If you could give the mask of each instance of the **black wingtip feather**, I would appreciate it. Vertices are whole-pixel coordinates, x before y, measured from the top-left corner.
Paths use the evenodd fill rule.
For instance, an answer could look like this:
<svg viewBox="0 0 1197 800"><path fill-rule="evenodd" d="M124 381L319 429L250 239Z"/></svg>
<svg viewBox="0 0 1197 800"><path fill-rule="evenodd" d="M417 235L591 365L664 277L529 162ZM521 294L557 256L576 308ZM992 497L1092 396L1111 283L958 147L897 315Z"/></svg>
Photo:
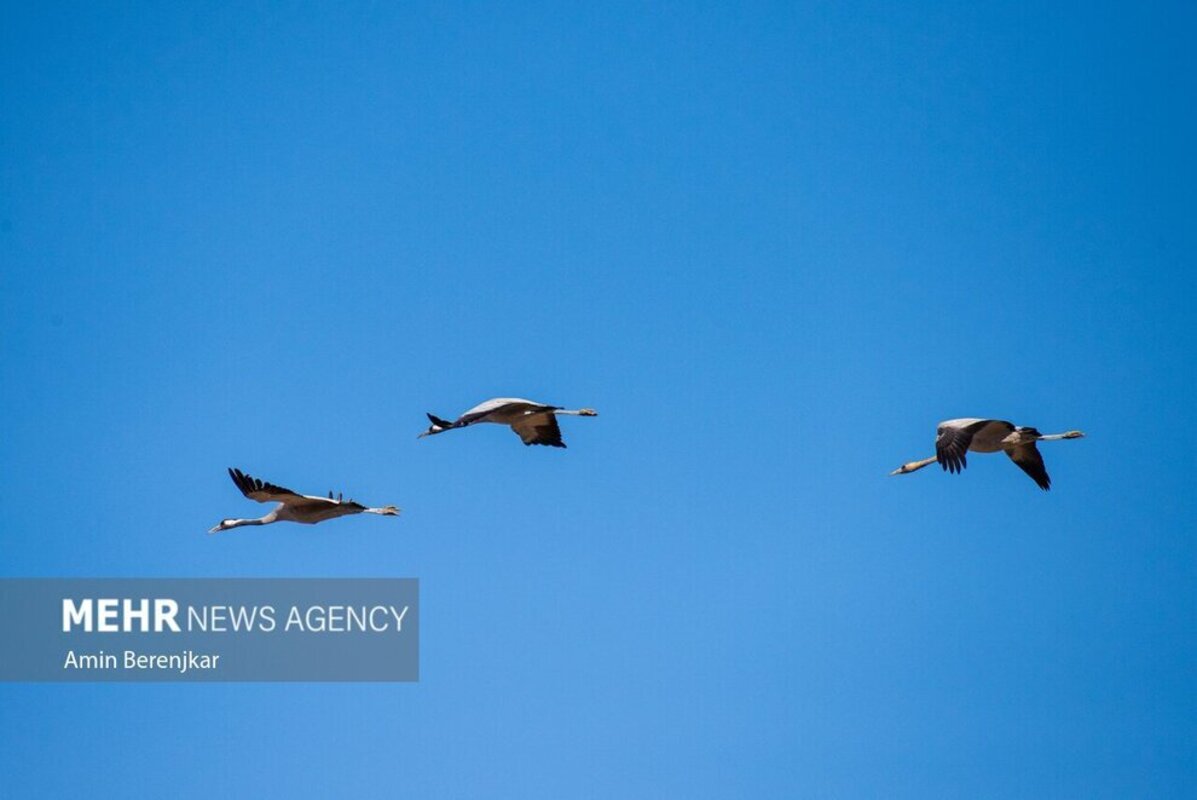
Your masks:
<svg viewBox="0 0 1197 800"><path fill-rule="evenodd" d="M952 474L959 474L966 466L966 462L964 458L960 456L955 456L946 454L939 458L939 462L944 470Z"/></svg>
<svg viewBox="0 0 1197 800"><path fill-rule="evenodd" d="M253 490L250 487L251 481L247 475L237 468L229 468L228 472L234 484L242 494L247 496Z"/></svg>

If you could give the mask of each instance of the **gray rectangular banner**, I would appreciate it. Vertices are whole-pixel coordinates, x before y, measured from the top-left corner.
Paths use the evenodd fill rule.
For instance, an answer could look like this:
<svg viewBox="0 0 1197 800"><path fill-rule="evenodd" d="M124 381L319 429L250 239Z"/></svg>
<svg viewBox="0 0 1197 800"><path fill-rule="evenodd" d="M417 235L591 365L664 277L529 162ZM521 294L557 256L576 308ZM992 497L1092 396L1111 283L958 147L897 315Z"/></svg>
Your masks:
<svg viewBox="0 0 1197 800"><path fill-rule="evenodd" d="M0 681L76 682L87 681L417 681L419 676L418 579L60 579L0 578Z"/></svg>

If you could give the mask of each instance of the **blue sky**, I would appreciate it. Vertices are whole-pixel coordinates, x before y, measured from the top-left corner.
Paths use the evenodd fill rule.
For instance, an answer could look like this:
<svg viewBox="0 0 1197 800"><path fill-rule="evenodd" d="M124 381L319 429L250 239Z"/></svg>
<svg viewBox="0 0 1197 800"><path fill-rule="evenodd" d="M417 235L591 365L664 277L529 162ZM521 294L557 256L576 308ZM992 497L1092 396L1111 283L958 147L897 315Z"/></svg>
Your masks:
<svg viewBox="0 0 1197 800"><path fill-rule="evenodd" d="M365 4L7 7L0 28L0 470L7 502L0 530L0 570L7 576L416 576L422 581L422 681L410 685L0 685L0 788L6 796L57 795L85 785L91 796L732 797L1181 797L1197 782L1197 552L1191 484L1194 339L1194 10L1181 4L689 4ZM989 415L1052 431L1082 428L1088 439L1043 445L1054 490L1043 494L1002 456L976 456L965 473L885 477L899 463L931 454L937 420ZM293 488L403 506L404 516L204 534L221 517L255 514L224 475L230 465ZM447 415L504 394L600 410L598 419L565 419L566 451L523 447L511 433L492 426L416 442L426 411Z"/></svg>

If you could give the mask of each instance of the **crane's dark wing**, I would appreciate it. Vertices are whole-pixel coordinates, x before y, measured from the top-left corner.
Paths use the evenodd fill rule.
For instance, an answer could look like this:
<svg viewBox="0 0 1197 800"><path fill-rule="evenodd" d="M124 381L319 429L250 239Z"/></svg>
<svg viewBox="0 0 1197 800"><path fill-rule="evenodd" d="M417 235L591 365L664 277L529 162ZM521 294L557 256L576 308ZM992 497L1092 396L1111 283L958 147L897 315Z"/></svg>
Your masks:
<svg viewBox="0 0 1197 800"><path fill-rule="evenodd" d="M281 502L291 504L303 503L312 499L323 500L323 498L310 498L299 494L293 491L250 476L235 468L229 468L228 472L237 488L248 498L260 502ZM328 503L334 504L337 502L328 499Z"/></svg>
<svg viewBox="0 0 1197 800"><path fill-rule="evenodd" d="M525 445L543 445L557 447L566 447L562 439L556 416L551 412L527 414L512 424L513 430L518 434Z"/></svg>
<svg viewBox="0 0 1197 800"><path fill-rule="evenodd" d="M960 473L967 465L966 454L974 436L977 431L989 424L990 420L981 420L974 423L960 427L942 425L937 429L936 452L937 459L943 469L953 473Z"/></svg>
<svg viewBox="0 0 1197 800"><path fill-rule="evenodd" d="M1051 482L1042 457L1034 441L1006 449L1007 454L1015 464L1034 480L1039 487L1045 491L1050 489Z"/></svg>

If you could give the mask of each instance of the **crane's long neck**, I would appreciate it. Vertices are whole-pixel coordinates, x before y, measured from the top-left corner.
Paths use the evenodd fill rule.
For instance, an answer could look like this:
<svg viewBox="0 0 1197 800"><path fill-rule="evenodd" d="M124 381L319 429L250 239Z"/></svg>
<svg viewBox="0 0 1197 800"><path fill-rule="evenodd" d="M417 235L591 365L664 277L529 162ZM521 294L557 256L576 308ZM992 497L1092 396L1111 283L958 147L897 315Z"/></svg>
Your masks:
<svg viewBox="0 0 1197 800"><path fill-rule="evenodd" d="M273 509L262 517L250 519L235 519L225 526L226 529L243 526L254 525L263 525L276 522L279 518L279 513L280 506Z"/></svg>
<svg viewBox="0 0 1197 800"><path fill-rule="evenodd" d="M906 474L923 468L937 461L937 457L934 456L920 460L906 463L890 474Z"/></svg>
<svg viewBox="0 0 1197 800"><path fill-rule="evenodd" d="M236 519L234 518L222 520L217 526L209 530L209 533L216 533L238 527L250 525L264 525L277 521L280 516L277 508L260 518L252 519Z"/></svg>
<svg viewBox="0 0 1197 800"><path fill-rule="evenodd" d="M253 525L263 525L276 521L276 515L273 512L261 518L247 519L236 519L230 522L226 527L230 528Z"/></svg>
<svg viewBox="0 0 1197 800"><path fill-rule="evenodd" d="M1045 435L1041 435L1038 440L1041 441L1046 441L1081 438L1086 435L1082 432L1077 430L1074 430L1063 433Z"/></svg>
<svg viewBox="0 0 1197 800"><path fill-rule="evenodd" d="M253 519L229 519L223 520L216 526L209 530L209 533L216 533L229 530L233 528L250 525L262 525L276 521L277 515L274 511L261 518Z"/></svg>
<svg viewBox="0 0 1197 800"><path fill-rule="evenodd" d="M597 412L593 409L587 408L573 410L569 409L554 409L553 412L556 415L587 416L597 416Z"/></svg>

